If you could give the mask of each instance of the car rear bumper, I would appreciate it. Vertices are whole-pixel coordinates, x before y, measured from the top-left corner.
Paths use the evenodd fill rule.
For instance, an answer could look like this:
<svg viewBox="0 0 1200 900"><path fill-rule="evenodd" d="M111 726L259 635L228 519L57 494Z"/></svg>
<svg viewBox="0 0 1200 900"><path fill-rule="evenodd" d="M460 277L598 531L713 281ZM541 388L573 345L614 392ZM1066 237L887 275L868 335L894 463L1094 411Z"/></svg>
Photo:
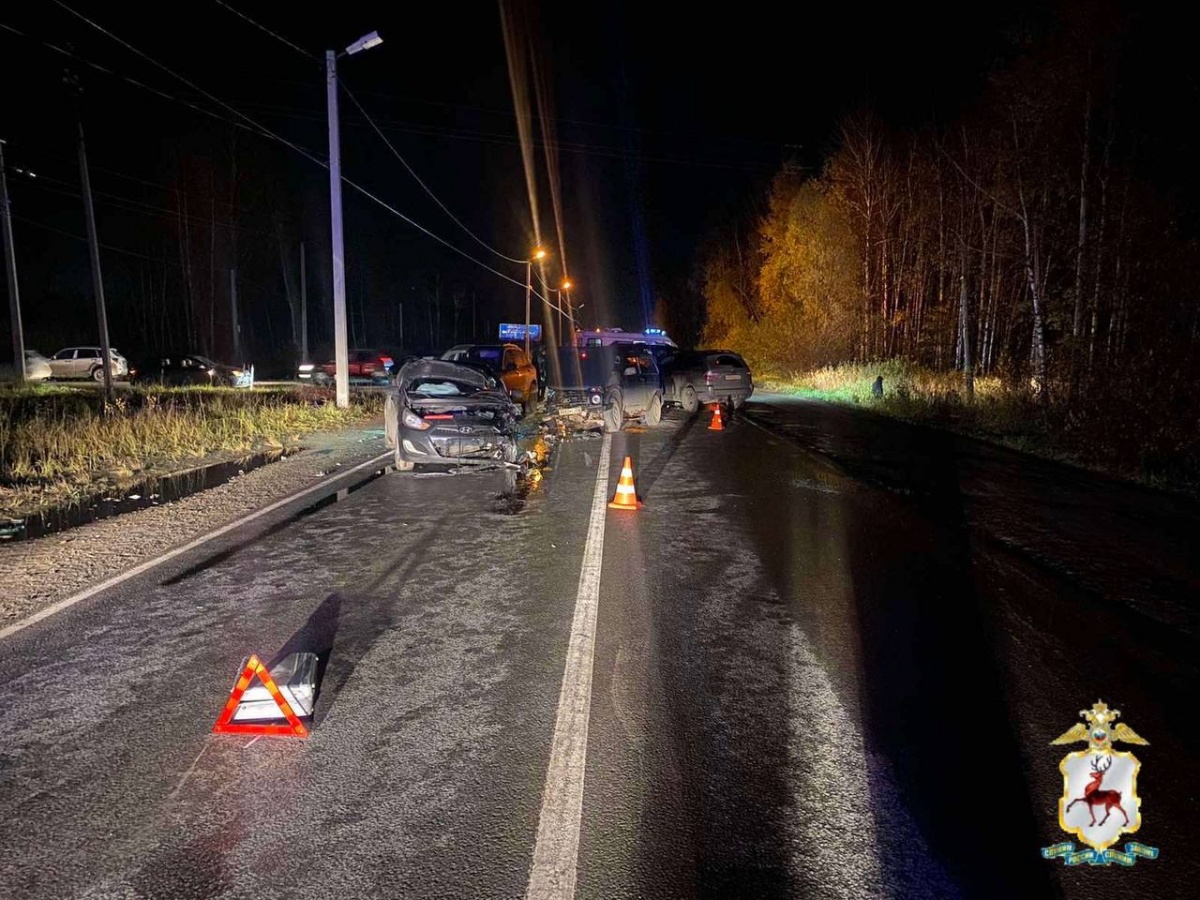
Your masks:
<svg viewBox="0 0 1200 900"><path fill-rule="evenodd" d="M706 385L696 387L697 400L702 404L710 404L722 402L742 403L752 395L754 386L738 386Z"/></svg>

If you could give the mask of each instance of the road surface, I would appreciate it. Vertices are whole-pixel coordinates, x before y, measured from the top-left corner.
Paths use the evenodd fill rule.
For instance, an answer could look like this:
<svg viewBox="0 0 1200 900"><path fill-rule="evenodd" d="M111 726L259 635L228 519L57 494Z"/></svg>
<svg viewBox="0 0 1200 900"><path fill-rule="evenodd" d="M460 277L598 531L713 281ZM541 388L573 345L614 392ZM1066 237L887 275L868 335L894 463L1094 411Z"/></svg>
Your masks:
<svg viewBox="0 0 1200 900"><path fill-rule="evenodd" d="M512 494L501 473L386 475L306 498L0 641L0 896L13 898L542 897L614 898L1189 897L1200 872L1193 709L1197 691L1197 504L857 411L762 396L719 433L674 413L659 428L561 444L534 490ZM1057 828L1058 760L1074 747L1049 746L1100 698L1151 744L1138 748L1144 823L1135 838L1162 851L1132 868L1076 866L1041 858L1040 849L1067 837ZM296 649L319 653L323 672L311 737L301 740L210 734L245 655L276 659ZM641 511L607 510L625 455L632 457Z"/></svg>

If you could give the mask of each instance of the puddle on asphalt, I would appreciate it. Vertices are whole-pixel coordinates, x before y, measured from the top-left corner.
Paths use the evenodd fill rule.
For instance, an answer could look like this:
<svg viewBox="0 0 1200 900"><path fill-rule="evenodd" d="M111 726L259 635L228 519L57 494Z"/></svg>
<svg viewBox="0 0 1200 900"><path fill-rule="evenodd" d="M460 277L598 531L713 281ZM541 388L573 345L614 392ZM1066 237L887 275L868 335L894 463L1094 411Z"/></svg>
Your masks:
<svg viewBox="0 0 1200 900"><path fill-rule="evenodd" d="M174 502L195 493L217 487L245 473L300 452L296 449L287 451L269 451L238 459L161 476L148 477L109 496L93 497L83 501L59 505L22 519L0 519L0 542L12 542L37 538L67 530L74 527L121 514Z"/></svg>

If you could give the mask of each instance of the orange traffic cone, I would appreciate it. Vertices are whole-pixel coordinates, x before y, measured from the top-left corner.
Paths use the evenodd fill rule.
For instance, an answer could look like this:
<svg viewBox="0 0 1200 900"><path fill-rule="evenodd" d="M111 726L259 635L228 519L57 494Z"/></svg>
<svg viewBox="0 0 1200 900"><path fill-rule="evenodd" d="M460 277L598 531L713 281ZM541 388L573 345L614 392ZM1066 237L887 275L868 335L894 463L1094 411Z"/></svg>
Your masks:
<svg viewBox="0 0 1200 900"><path fill-rule="evenodd" d="M631 458L626 456L613 500L607 505L611 508L618 509L638 509L644 505L637 499L632 470Z"/></svg>
<svg viewBox="0 0 1200 900"><path fill-rule="evenodd" d="M721 403L716 403L713 407L713 415L708 430L724 430L723 420L721 413Z"/></svg>

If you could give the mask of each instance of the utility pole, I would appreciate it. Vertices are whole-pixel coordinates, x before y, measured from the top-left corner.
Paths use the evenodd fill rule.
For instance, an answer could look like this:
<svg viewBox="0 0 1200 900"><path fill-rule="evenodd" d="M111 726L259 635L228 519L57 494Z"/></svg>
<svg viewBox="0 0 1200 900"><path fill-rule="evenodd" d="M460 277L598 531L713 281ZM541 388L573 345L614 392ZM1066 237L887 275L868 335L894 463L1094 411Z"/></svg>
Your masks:
<svg viewBox="0 0 1200 900"><path fill-rule="evenodd" d="M403 302L399 300L398 305L399 342L399 348L401 351L405 350L404 337L404 321Z"/></svg>
<svg viewBox="0 0 1200 900"><path fill-rule="evenodd" d="M532 284L531 286L532 264L532 260L527 260L525 310L524 350L527 357L529 356L531 340L530 334L531 300Z"/></svg>
<svg viewBox="0 0 1200 900"><path fill-rule="evenodd" d="M25 363L23 335L18 289L14 243L12 230L10 202L7 187L3 150L5 141L0 138L0 219L2 219L2 236L5 256L13 353L13 368L19 384L25 382Z"/></svg>
<svg viewBox="0 0 1200 900"><path fill-rule="evenodd" d="M300 242L300 276L301 298L301 363L308 363L308 335L307 312L305 247L303 242Z"/></svg>
<svg viewBox="0 0 1200 900"><path fill-rule="evenodd" d="M336 63L337 51L330 50L326 52L327 75L327 106L328 114L333 283L336 406L347 409L349 402L348 360L342 207L339 124Z"/></svg>
<svg viewBox="0 0 1200 900"><path fill-rule="evenodd" d="M241 340L241 330L238 310L237 289L237 268L230 268L230 275L231 328L232 326L234 364L241 367L244 363Z"/></svg>
<svg viewBox="0 0 1200 900"><path fill-rule="evenodd" d="M102 359L103 384L106 403L112 403L114 399L112 379L112 358L100 261L99 248L93 206L82 119L81 117L78 124L82 195L84 201L94 292L96 300Z"/></svg>

